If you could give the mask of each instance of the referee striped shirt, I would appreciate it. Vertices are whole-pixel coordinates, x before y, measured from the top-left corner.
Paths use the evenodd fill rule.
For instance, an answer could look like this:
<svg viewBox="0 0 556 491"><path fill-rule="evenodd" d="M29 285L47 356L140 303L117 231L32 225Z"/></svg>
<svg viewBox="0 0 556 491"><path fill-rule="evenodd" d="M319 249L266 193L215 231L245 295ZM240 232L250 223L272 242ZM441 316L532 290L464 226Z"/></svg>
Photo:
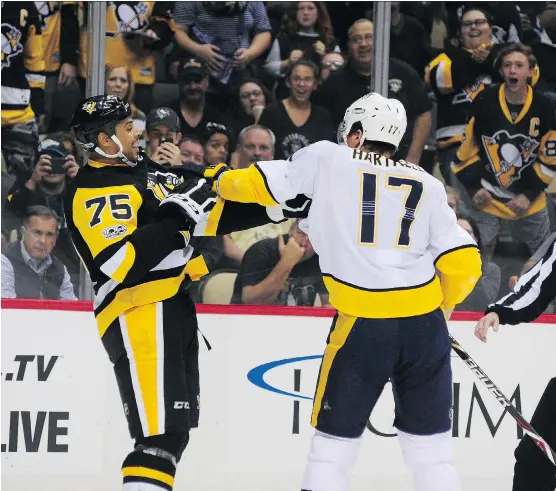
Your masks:
<svg viewBox="0 0 556 491"><path fill-rule="evenodd" d="M551 242L543 257L534 267L521 277L515 287L514 291L488 307L486 313L493 312L497 313L501 324L509 324L513 325L532 321L542 314L549 304L556 296L556 233L551 237Z"/></svg>

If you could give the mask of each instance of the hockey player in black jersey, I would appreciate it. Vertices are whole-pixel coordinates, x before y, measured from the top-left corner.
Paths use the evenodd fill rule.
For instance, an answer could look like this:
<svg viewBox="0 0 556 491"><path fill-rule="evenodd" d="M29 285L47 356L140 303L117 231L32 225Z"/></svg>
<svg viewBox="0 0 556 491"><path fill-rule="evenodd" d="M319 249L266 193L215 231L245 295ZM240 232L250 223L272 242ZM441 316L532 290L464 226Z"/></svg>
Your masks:
<svg viewBox="0 0 556 491"><path fill-rule="evenodd" d="M464 140L451 167L471 197L475 208L473 215L479 226L483 242L488 249L493 249L502 218L508 220L512 234L516 240L528 244L532 254L549 235L549 220L546 204L545 189L556 175L556 118L549 100L530 85L536 61L529 47L517 44L503 48L497 63L504 77L504 83L488 87L475 99L470 110L470 118L465 130Z"/></svg>
<svg viewBox="0 0 556 491"><path fill-rule="evenodd" d="M131 436L135 441L135 449L125 458L122 468L124 491L172 490L176 467L189 438L189 429L198 425L199 393L197 323L194 305L185 290L190 283L208 272L204 259L192 246L191 236L195 233L206 235L224 234L270 222L269 214L264 207L224 202L211 191L212 182L200 177L200 167L193 166L175 169L160 166L140 155L137 143L142 133L134 127L129 106L114 96L96 96L82 102L74 115L72 126L77 140L89 153L89 160L70 185L65 200L66 220L75 246L91 277L94 289L94 312L102 342L113 364Z"/></svg>

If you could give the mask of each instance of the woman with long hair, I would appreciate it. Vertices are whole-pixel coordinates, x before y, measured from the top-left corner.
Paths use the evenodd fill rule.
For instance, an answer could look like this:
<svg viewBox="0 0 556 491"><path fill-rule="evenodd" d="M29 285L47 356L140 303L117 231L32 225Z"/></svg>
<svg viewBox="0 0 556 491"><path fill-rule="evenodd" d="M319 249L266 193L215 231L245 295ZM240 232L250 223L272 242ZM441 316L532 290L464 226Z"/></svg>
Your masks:
<svg viewBox="0 0 556 491"><path fill-rule="evenodd" d="M277 89L277 98L283 98L287 96L287 89L284 82L285 75L292 63L302 58L313 61L318 67L324 54L332 51L341 52L334 37L332 26L325 2L310 2L292 2L288 7L282 29L275 40L270 51L264 66L266 71L272 76L279 81Z"/></svg>
<svg viewBox="0 0 556 491"><path fill-rule="evenodd" d="M235 126L240 133L243 128L257 123L265 107L273 101L272 96L260 81L254 78L245 78L238 87L237 92L237 112L235 120Z"/></svg>
<svg viewBox="0 0 556 491"><path fill-rule="evenodd" d="M107 95L115 95L121 98L124 102L129 103L135 127L143 131L145 129L146 115L136 107L133 101L135 89L134 83L132 77L131 71L129 67L123 66L106 65L105 70L105 91Z"/></svg>
<svg viewBox="0 0 556 491"><path fill-rule="evenodd" d="M318 84L318 67L311 61L302 58L289 67L286 79L286 84L289 94L285 99L269 105L264 110L259 120L259 124L268 128L273 132L276 138L275 159L287 159L298 150L320 140L336 141L331 118L327 110L321 106L311 103L311 97Z"/></svg>

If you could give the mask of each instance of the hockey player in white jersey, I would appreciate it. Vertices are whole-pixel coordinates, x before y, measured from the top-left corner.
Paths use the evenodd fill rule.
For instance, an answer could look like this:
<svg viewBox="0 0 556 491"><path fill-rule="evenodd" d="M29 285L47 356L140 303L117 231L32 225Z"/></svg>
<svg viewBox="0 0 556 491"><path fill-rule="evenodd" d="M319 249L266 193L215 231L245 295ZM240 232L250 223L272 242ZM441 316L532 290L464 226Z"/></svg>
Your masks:
<svg viewBox="0 0 556 491"><path fill-rule="evenodd" d="M311 444L302 489L309 491L344 491L347 487L348 472L355 462L366 423L386 383L391 379L396 403L395 422L405 461L412 471L416 491L456 491L460 489L459 478L453 462L451 436L452 380L450 362L450 342L444 316L470 293L481 274L481 261L476 245L468 234L458 226L441 183L416 165L390 160L406 129L406 114L401 102L372 93L358 100L347 110L339 131L340 145L323 141L299 150L287 161L260 162L246 169L226 171L216 175L218 192L224 199L273 206L304 193L313 200L308 217L309 236L319 259L331 304L338 310L329 334L317 384L311 421L316 430Z"/></svg>

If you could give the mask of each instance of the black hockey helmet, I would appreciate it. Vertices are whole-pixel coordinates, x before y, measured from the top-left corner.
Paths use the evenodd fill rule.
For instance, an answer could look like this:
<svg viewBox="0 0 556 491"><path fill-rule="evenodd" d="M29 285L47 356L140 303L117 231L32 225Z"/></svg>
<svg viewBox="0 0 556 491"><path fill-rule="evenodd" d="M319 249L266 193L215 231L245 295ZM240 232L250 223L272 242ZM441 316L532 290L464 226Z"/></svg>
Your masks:
<svg viewBox="0 0 556 491"><path fill-rule="evenodd" d="M125 157L121 143L115 133L115 126L120 122L131 116L131 110L130 105L118 97L113 95L98 95L84 100L78 107L74 113L72 120L71 126L77 141L85 150L93 151L107 158L118 158L123 162L131 166L137 165ZM104 152L97 146L98 136L102 132L106 133L119 147L119 152L113 155L109 155Z"/></svg>

